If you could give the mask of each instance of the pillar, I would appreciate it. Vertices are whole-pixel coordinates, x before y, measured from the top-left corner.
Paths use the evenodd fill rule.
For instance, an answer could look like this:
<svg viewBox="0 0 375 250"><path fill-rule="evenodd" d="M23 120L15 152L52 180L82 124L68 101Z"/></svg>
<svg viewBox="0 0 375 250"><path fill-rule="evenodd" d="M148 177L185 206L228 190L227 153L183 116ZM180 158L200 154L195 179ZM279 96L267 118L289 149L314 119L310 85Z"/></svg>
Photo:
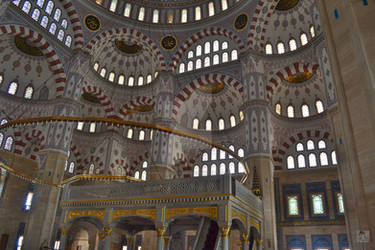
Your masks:
<svg viewBox="0 0 375 250"><path fill-rule="evenodd" d="M167 228L168 227L162 226L156 226L157 234L157 250L164 250L165 233Z"/></svg>
<svg viewBox="0 0 375 250"><path fill-rule="evenodd" d="M164 248L165 250L169 250L170 246L171 238L173 237L169 236L164 236Z"/></svg>
<svg viewBox="0 0 375 250"><path fill-rule="evenodd" d="M110 250L111 248L111 240L112 230L112 226L109 225L105 225L101 231L99 233L99 241L100 249L105 250Z"/></svg>
<svg viewBox="0 0 375 250"><path fill-rule="evenodd" d="M130 250L136 250L135 245L136 241L136 237L135 234L128 234L126 235L127 243L127 249Z"/></svg>
<svg viewBox="0 0 375 250"><path fill-rule="evenodd" d="M59 250L64 250L66 245L68 231L69 229L67 225L64 225L60 227L60 233L61 231L60 239L60 243Z"/></svg>
<svg viewBox="0 0 375 250"><path fill-rule="evenodd" d="M241 235L241 244L242 250L249 250L249 233L247 232L242 232Z"/></svg>
<svg viewBox="0 0 375 250"><path fill-rule="evenodd" d="M373 45L375 41L373 28L375 5L373 1L327 0L317 0L323 29L327 45L328 56L332 69L332 73L337 94L338 105L337 110L332 109L329 115L333 125L335 134L339 164L339 178L344 197L345 214L348 237L352 249L372 249L375 244L375 217L371 215L375 204L374 182L375 174L373 166L375 157L375 49ZM368 242L358 242L356 235L361 230L367 231L370 235Z"/></svg>
<svg viewBox="0 0 375 250"><path fill-rule="evenodd" d="M229 250L230 248L229 243L230 245L229 235L231 226L229 225L219 225L220 235L221 246L220 250Z"/></svg>

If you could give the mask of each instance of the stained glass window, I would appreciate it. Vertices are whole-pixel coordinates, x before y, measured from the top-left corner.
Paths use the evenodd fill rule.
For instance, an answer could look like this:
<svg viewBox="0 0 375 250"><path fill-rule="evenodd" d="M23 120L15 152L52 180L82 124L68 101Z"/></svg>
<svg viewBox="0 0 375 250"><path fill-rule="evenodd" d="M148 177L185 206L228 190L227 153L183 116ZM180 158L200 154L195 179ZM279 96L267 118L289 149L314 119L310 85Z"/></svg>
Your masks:
<svg viewBox="0 0 375 250"><path fill-rule="evenodd" d="M236 125L236 119L234 115L231 115L230 117L230 121L231 127L235 127Z"/></svg>
<svg viewBox="0 0 375 250"><path fill-rule="evenodd" d="M194 168L193 175L194 177L198 177L199 175L199 167L197 164Z"/></svg>
<svg viewBox="0 0 375 250"><path fill-rule="evenodd" d="M317 215L325 214L324 213L323 196L322 194L315 194L310 198L312 199L313 209L313 213Z"/></svg>
<svg viewBox="0 0 375 250"><path fill-rule="evenodd" d="M314 153L310 153L312 154L309 154L309 166L311 167L315 167L317 166L317 162L316 155Z"/></svg>
<svg viewBox="0 0 375 250"><path fill-rule="evenodd" d="M208 161L208 153L204 152L202 156L202 161Z"/></svg>
<svg viewBox="0 0 375 250"><path fill-rule="evenodd" d="M152 77L150 73L148 76L147 74L147 84L151 83L152 81Z"/></svg>
<svg viewBox="0 0 375 250"><path fill-rule="evenodd" d="M226 152L224 150L220 150L219 157L219 159L225 159L226 157Z"/></svg>
<svg viewBox="0 0 375 250"><path fill-rule="evenodd" d="M228 42L224 41L222 44L222 50L224 50L228 49Z"/></svg>
<svg viewBox="0 0 375 250"><path fill-rule="evenodd" d="M139 140L144 140L145 138L145 131L143 130L142 129L139 133Z"/></svg>
<svg viewBox="0 0 375 250"><path fill-rule="evenodd" d="M239 162L238 165L238 172L241 173L245 173L245 168L243 164L244 163Z"/></svg>
<svg viewBox="0 0 375 250"><path fill-rule="evenodd" d="M342 193L337 193L337 199L338 209L339 213L343 214L345 212L344 205L343 197Z"/></svg>
<svg viewBox="0 0 375 250"><path fill-rule="evenodd" d="M332 164L335 165L339 164L337 163L337 159L336 152L334 151L332 151L331 156L332 160Z"/></svg>
<svg viewBox="0 0 375 250"><path fill-rule="evenodd" d="M133 129L129 128L127 134L127 138L132 139L133 135Z"/></svg>
<svg viewBox="0 0 375 250"><path fill-rule="evenodd" d="M279 103L277 104L276 105L275 110L278 115L281 115L281 104Z"/></svg>
<svg viewBox="0 0 375 250"><path fill-rule="evenodd" d="M40 20L39 19L40 13L39 9L34 9L31 17L36 21Z"/></svg>
<svg viewBox="0 0 375 250"><path fill-rule="evenodd" d="M40 23L42 27L46 28L48 24L49 21L47 16L43 16Z"/></svg>
<svg viewBox="0 0 375 250"><path fill-rule="evenodd" d="M90 125L89 131L90 133L94 133L96 129L96 125L93 121Z"/></svg>
<svg viewBox="0 0 375 250"><path fill-rule="evenodd" d="M290 39L289 42L289 47L290 51L293 51L297 49L297 44L295 39Z"/></svg>
<svg viewBox="0 0 375 250"><path fill-rule="evenodd" d="M0 146L2 144L4 136L1 132L0 135Z"/></svg>
<svg viewBox="0 0 375 250"><path fill-rule="evenodd" d="M297 196L288 196L288 214L291 216L295 216L299 215L298 198Z"/></svg>
<svg viewBox="0 0 375 250"><path fill-rule="evenodd" d="M197 59L196 62L196 69L200 69L202 67L202 63L201 59Z"/></svg>
<svg viewBox="0 0 375 250"><path fill-rule="evenodd" d="M187 9L183 9L181 13L181 23L186 23L187 21Z"/></svg>
<svg viewBox="0 0 375 250"><path fill-rule="evenodd" d="M201 9L199 6L195 8L195 20L200 20L201 18Z"/></svg>
<svg viewBox="0 0 375 250"><path fill-rule="evenodd" d="M132 76L130 76L128 80L128 86L134 86L134 77Z"/></svg>
<svg viewBox="0 0 375 250"><path fill-rule="evenodd" d="M136 171L134 177L134 178L139 179L139 171Z"/></svg>
<svg viewBox="0 0 375 250"><path fill-rule="evenodd" d="M224 163L221 163L219 169L220 167L219 172L220 170L220 175L224 175L226 172L226 167Z"/></svg>
<svg viewBox="0 0 375 250"><path fill-rule="evenodd" d="M213 43L213 52L219 51L219 41L217 40L216 39Z"/></svg>
<svg viewBox="0 0 375 250"><path fill-rule="evenodd" d="M208 166L207 165L203 165L202 168L202 176L207 176L208 174Z"/></svg>
<svg viewBox="0 0 375 250"><path fill-rule="evenodd" d="M199 119L197 118L196 117L193 121L193 129L198 129L199 127Z"/></svg>
<svg viewBox="0 0 375 250"><path fill-rule="evenodd" d="M17 6L20 4L21 0L13 0L12 3Z"/></svg>
<svg viewBox="0 0 375 250"><path fill-rule="evenodd" d="M321 152L323 153L320 153L320 162L321 166L327 166L328 164L328 158L326 153L325 152Z"/></svg>
<svg viewBox="0 0 375 250"><path fill-rule="evenodd" d="M291 105L290 104L287 108L287 114L289 118L294 118L294 107Z"/></svg>
<svg viewBox="0 0 375 250"><path fill-rule="evenodd" d="M29 1L25 1L27 2L24 2L22 9L22 11L26 12L24 13L29 13L31 8L31 3Z"/></svg>
<svg viewBox="0 0 375 250"><path fill-rule="evenodd" d="M308 42L307 35L304 33L302 33L300 37L301 42L302 46L307 44Z"/></svg>
<svg viewBox="0 0 375 250"><path fill-rule="evenodd" d="M316 106L317 113L321 113L324 112L324 107L322 101L318 100L317 100L315 104Z"/></svg>
<svg viewBox="0 0 375 250"><path fill-rule="evenodd" d="M210 175L213 176L215 176L217 173L217 168L215 164L212 164L211 167L211 171Z"/></svg>
<svg viewBox="0 0 375 250"><path fill-rule="evenodd" d="M49 1L47 4L46 9L45 7L45 12L49 14L51 14L53 9L54 5L53 1Z"/></svg>
<svg viewBox="0 0 375 250"><path fill-rule="evenodd" d="M298 143L296 147L296 150L299 152L304 150L304 147L302 143Z"/></svg>
<svg viewBox="0 0 375 250"><path fill-rule="evenodd" d="M314 150L315 148L314 142L312 140L308 140L307 143L307 149L310 150Z"/></svg>
<svg viewBox="0 0 375 250"><path fill-rule="evenodd" d="M229 59L227 51L226 53L225 51L222 55L222 61L223 63L228 62Z"/></svg>
<svg viewBox="0 0 375 250"><path fill-rule="evenodd" d="M42 8L44 4L45 0L37 0L37 2L36 2L38 6Z"/></svg>
<svg viewBox="0 0 375 250"><path fill-rule="evenodd" d="M83 130L84 122L78 122L77 125L77 130Z"/></svg>
<svg viewBox="0 0 375 250"><path fill-rule="evenodd" d="M64 31L61 29L60 29L57 36L58 40L62 41L64 37Z"/></svg>
<svg viewBox="0 0 375 250"><path fill-rule="evenodd" d="M63 19L61 23L61 26L65 29L67 29L67 26L68 24L66 19Z"/></svg>
<svg viewBox="0 0 375 250"><path fill-rule="evenodd" d="M147 176L147 172L145 171L143 171L142 174L141 179L144 181L146 181Z"/></svg>
<svg viewBox="0 0 375 250"><path fill-rule="evenodd" d="M94 164L91 164L89 168L89 173L90 175L94 174Z"/></svg>
<svg viewBox="0 0 375 250"><path fill-rule="evenodd" d="M217 54L216 53L213 57L213 65L215 65L219 64L219 55Z"/></svg>
<svg viewBox="0 0 375 250"><path fill-rule="evenodd" d="M301 168L305 168L306 166L305 158L304 155L298 155L297 159L298 163L298 167Z"/></svg>
<svg viewBox="0 0 375 250"><path fill-rule="evenodd" d="M153 12L153 23L158 23L159 21L159 10L155 9Z"/></svg>
<svg viewBox="0 0 375 250"><path fill-rule="evenodd" d="M27 99L31 99L33 94L33 87L29 86L30 87L27 87L24 94L24 98Z"/></svg>
<svg viewBox="0 0 375 250"><path fill-rule="evenodd" d="M61 15L61 10L58 8L56 8L54 15L54 19L58 22L59 22Z"/></svg>
<svg viewBox="0 0 375 250"><path fill-rule="evenodd" d="M109 8L110 11L115 12L116 10L117 4L117 0L112 0Z"/></svg>
<svg viewBox="0 0 375 250"><path fill-rule="evenodd" d="M219 130L224 130L225 126L224 119L222 118L220 118L218 122Z"/></svg>
<svg viewBox="0 0 375 250"><path fill-rule="evenodd" d="M8 91L9 94L14 95L15 95L18 87L18 84L16 82L12 82L9 86Z"/></svg>
<svg viewBox="0 0 375 250"><path fill-rule="evenodd" d="M244 157L244 149L240 148L238 151L238 156L240 157Z"/></svg>
<svg viewBox="0 0 375 250"><path fill-rule="evenodd" d="M209 67L210 65L210 57L206 56L208 57L205 57L204 62L204 67Z"/></svg>
<svg viewBox="0 0 375 250"><path fill-rule="evenodd" d="M204 50L205 55L206 54L210 53L210 49L211 45L210 42L206 42L204 45L205 49Z"/></svg>
<svg viewBox="0 0 375 250"><path fill-rule="evenodd" d="M277 48L278 54L282 54L285 53L285 48L283 43L281 42L280 41L277 45Z"/></svg>
<svg viewBox="0 0 375 250"><path fill-rule="evenodd" d="M138 19L139 21L143 21L145 16L145 8L143 7L141 7L139 11Z"/></svg>
<svg viewBox="0 0 375 250"><path fill-rule="evenodd" d="M301 109L302 109L302 116L304 117L308 117L309 115L309 109L308 105L304 104Z"/></svg>
<svg viewBox="0 0 375 250"><path fill-rule="evenodd" d="M138 86L142 86L144 84L144 80L143 76L139 76L138 81Z"/></svg>
<svg viewBox="0 0 375 250"><path fill-rule="evenodd" d="M214 160L212 161L217 160L217 149L216 148L212 148L211 151L211 160Z"/></svg>
<svg viewBox="0 0 375 250"><path fill-rule="evenodd" d="M273 52L272 45L268 43L268 45L267 43L265 47L266 53L267 54L272 54Z"/></svg>
<svg viewBox="0 0 375 250"><path fill-rule="evenodd" d="M234 174L235 172L235 167L234 163L232 161L229 165L229 172L230 174ZM232 162L233 164L231 164Z"/></svg>
<svg viewBox="0 0 375 250"><path fill-rule="evenodd" d="M189 71L193 70L193 61L190 61L188 62L187 71Z"/></svg>
<svg viewBox="0 0 375 250"><path fill-rule="evenodd" d="M120 75L118 79L118 83L119 85L123 85L125 80L125 79L124 75Z"/></svg>
<svg viewBox="0 0 375 250"><path fill-rule="evenodd" d="M202 46L200 45L199 44L196 48L196 56L198 56L202 55Z"/></svg>
<svg viewBox="0 0 375 250"><path fill-rule="evenodd" d="M213 2L209 2L208 4L209 16L211 16L215 15L215 11L214 4Z"/></svg>
<svg viewBox="0 0 375 250"><path fill-rule="evenodd" d="M51 34L55 34L56 32L57 27L55 23L52 23L50 26L49 31Z"/></svg>
<svg viewBox="0 0 375 250"><path fill-rule="evenodd" d="M72 39L72 38L69 34L66 38L65 43L66 46L71 47Z"/></svg>
<svg viewBox="0 0 375 250"><path fill-rule="evenodd" d="M4 169L0 169L0 198L4 189L5 182L7 174L7 173Z"/></svg>
<svg viewBox="0 0 375 250"><path fill-rule="evenodd" d="M74 171L75 166L74 162L71 162L69 166L69 170L68 171L69 173L73 173Z"/></svg>
<svg viewBox="0 0 375 250"><path fill-rule="evenodd" d="M325 149L326 147L326 143L322 140L321 139L318 143L318 148L321 149Z"/></svg>
<svg viewBox="0 0 375 250"><path fill-rule="evenodd" d="M226 10L228 7L228 5L227 0L221 0L221 4L222 10Z"/></svg>
<svg viewBox="0 0 375 250"><path fill-rule="evenodd" d="M126 17L130 17L131 9L131 4L127 3L125 6L124 12L124 16Z"/></svg>

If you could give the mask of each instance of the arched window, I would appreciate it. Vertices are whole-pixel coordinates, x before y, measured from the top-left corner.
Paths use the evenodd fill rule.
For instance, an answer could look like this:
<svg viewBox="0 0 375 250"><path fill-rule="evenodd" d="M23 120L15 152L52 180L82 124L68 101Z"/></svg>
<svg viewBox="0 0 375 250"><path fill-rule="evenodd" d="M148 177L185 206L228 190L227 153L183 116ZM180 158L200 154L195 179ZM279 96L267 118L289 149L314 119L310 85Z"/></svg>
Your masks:
<svg viewBox="0 0 375 250"><path fill-rule="evenodd" d="M0 133L0 146L2 144L4 137L3 133Z"/></svg>
<svg viewBox="0 0 375 250"><path fill-rule="evenodd" d="M127 132L127 138L132 139L133 135L133 129L129 128Z"/></svg>
<svg viewBox="0 0 375 250"><path fill-rule="evenodd" d="M144 80L143 76L139 76L138 81L138 86L142 86L144 82Z"/></svg>
<svg viewBox="0 0 375 250"><path fill-rule="evenodd" d="M202 67L202 63L201 59L197 59L196 62L196 69L200 69Z"/></svg>
<svg viewBox="0 0 375 250"><path fill-rule="evenodd" d="M215 147L211 149L211 159L212 161L217 160L217 150Z"/></svg>
<svg viewBox="0 0 375 250"><path fill-rule="evenodd" d="M238 156L240 157L244 157L244 149L242 148L241 147L238 151Z"/></svg>
<svg viewBox="0 0 375 250"><path fill-rule="evenodd" d="M45 9L45 12L49 14L51 14L54 7L54 5L53 1L48 1L47 5Z"/></svg>
<svg viewBox="0 0 375 250"><path fill-rule="evenodd" d="M206 56L208 57L205 57L204 62L204 67L206 67L210 66L210 57Z"/></svg>
<svg viewBox="0 0 375 250"><path fill-rule="evenodd" d="M134 178L139 179L139 171L136 171L134 175Z"/></svg>
<svg viewBox="0 0 375 250"><path fill-rule="evenodd" d="M90 123L89 133L90 131L90 133L94 133L96 129L96 125L95 122L91 122L93 123Z"/></svg>
<svg viewBox="0 0 375 250"><path fill-rule="evenodd" d="M67 29L67 26L68 24L66 19L63 19L61 23L61 26L65 29Z"/></svg>
<svg viewBox="0 0 375 250"><path fill-rule="evenodd" d="M198 5L195 9L195 20L200 20L201 18L201 9Z"/></svg>
<svg viewBox="0 0 375 250"><path fill-rule="evenodd" d="M55 23L52 23L50 26L49 31L51 34L55 34L56 32L57 27Z"/></svg>
<svg viewBox="0 0 375 250"><path fill-rule="evenodd" d="M181 23L186 23L187 21L187 9L182 9L181 14Z"/></svg>
<svg viewBox="0 0 375 250"><path fill-rule="evenodd" d="M120 75L118 79L118 83L119 85L123 85L125 80L125 79L124 75Z"/></svg>
<svg viewBox="0 0 375 250"><path fill-rule="evenodd" d="M9 86L8 90L8 94L13 95L15 95L17 91L18 87L18 84L16 82L12 82Z"/></svg>
<svg viewBox="0 0 375 250"><path fill-rule="evenodd" d="M228 62L229 58L227 51L226 53L225 51L222 55L222 61L223 63Z"/></svg>
<svg viewBox="0 0 375 250"><path fill-rule="evenodd" d="M3 75L0 74L0 83L1 85L4 79Z"/></svg>
<svg viewBox="0 0 375 250"><path fill-rule="evenodd" d="M285 48L283 43L281 42L280 41L277 45L277 48L278 54L282 54L285 53Z"/></svg>
<svg viewBox="0 0 375 250"><path fill-rule="evenodd" d="M225 127L225 123L223 118L221 118L218 120L218 124L219 130L224 130Z"/></svg>
<svg viewBox="0 0 375 250"><path fill-rule="evenodd" d="M100 72L101 77L105 78L106 72L106 68L102 68Z"/></svg>
<svg viewBox="0 0 375 250"><path fill-rule="evenodd" d="M58 40L63 41L64 35L65 34L63 30L61 28L58 33L57 38Z"/></svg>
<svg viewBox="0 0 375 250"><path fill-rule="evenodd" d="M300 37L301 43L302 46L307 44L308 42L307 35L304 33L302 33Z"/></svg>
<svg viewBox="0 0 375 250"><path fill-rule="evenodd" d="M202 46L200 45L199 44L196 48L196 56L201 56L202 54Z"/></svg>
<svg viewBox="0 0 375 250"><path fill-rule="evenodd" d="M132 76L131 75L128 79L128 86L134 86L134 77Z"/></svg>
<svg viewBox="0 0 375 250"><path fill-rule="evenodd" d="M147 74L147 84L151 83L152 81L152 77L150 73L148 76Z"/></svg>
<svg viewBox="0 0 375 250"><path fill-rule="evenodd" d="M325 149L326 147L326 143L322 140L321 139L318 143L318 149Z"/></svg>
<svg viewBox="0 0 375 250"><path fill-rule="evenodd" d="M210 46L211 48L210 42L205 42L204 47L205 48L204 51L205 54L209 54L210 52Z"/></svg>
<svg viewBox="0 0 375 250"><path fill-rule="evenodd" d="M209 2L208 4L209 16L211 16L215 15L215 11L214 4L213 2Z"/></svg>
<svg viewBox="0 0 375 250"><path fill-rule="evenodd" d="M194 56L194 52L192 50L188 52L188 58L193 58Z"/></svg>
<svg viewBox="0 0 375 250"><path fill-rule="evenodd" d="M232 162L230 162L229 165L229 172L230 174L234 174L235 172L235 164Z"/></svg>
<svg viewBox="0 0 375 250"><path fill-rule="evenodd" d="M295 167L294 159L293 156L288 156L287 159L287 168L290 169L294 169Z"/></svg>
<svg viewBox="0 0 375 250"><path fill-rule="evenodd" d="M108 80L112 82L113 82L115 77L115 73L113 72L112 71L109 75L109 76Z"/></svg>
<svg viewBox="0 0 375 250"><path fill-rule="evenodd" d="M153 12L153 23L158 23L159 21L159 10L155 9Z"/></svg>
<svg viewBox="0 0 375 250"><path fill-rule="evenodd" d="M8 122L7 119L2 119L0 123L0 125L6 124ZM1 143L0 142L0 144L1 144Z"/></svg>
<svg viewBox="0 0 375 250"><path fill-rule="evenodd" d="M174 11L171 9L169 9L167 13L168 13L167 16L167 22L170 24L172 24L174 19Z"/></svg>
<svg viewBox="0 0 375 250"><path fill-rule="evenodd" d="M312 140L308 140L307 143L307 150L314 150L315 148L314 142Z"/></svg>
<svg viewBox="0 0 375 250"><path fill-rule="evenodd" d="M302 116L304 117L308 117L310 115L309 112L309 106L305 104L304 105L303 104L301 108L302 112Z"/></svg>
<svg viewBox="0 0 375 250"><path fill-rule="evenodd" d="M207 131L211 131L212 129L212 122L209 118L207 121L206 119L206 123L205 128Z"/></svg>
<svg viewBox="0 0 375 250"><path fill-rule="evenodd" d="M298 143L296 146L296 151L299 152L303 151L304 149L304 147L302 143Z"/></svg>
<svg viewBox="0 0 375 250"><path fill-rule="evenodd" d="M324 108L323 104L321 100L317 100L315 104L317 112L317 113L321 113L324 112Z"/></svg>
<svg viewBox="0 0 375 250"><path fill-rule="evenodd" d="M143 7L141 7L139 11L138 20L140 21L144 21L145 13L145 8Z"/></svg>
<svg viewBox="0 0 375 250"><path fill-rule="evenodd" d="M240 120L243 121L244 119L244 114L242 110L239 112Z"/></svg>
<svg viewBox="0 0 375 250"><path fill-rule="evenodd" d="M40 13L39 9L35 8L32 13L32 18L36 21L40 20L39 19Z"/></svg>
<svg viewBox="0 0 375 250"><path fill-rule="evenodd" d="M118 176L122 176L122 168L121 167L117 167L116 172L117 177Z"/></svg>
<svg viewBox="0 0 375 250"><path fill-rule="evenodd" d="M321 152L323 153L320 153L320 162L321 166L327 166L328 164L328 158L326 153L325 152Z"/></svg>
<svg viewBox="0 0 375 250"><path fill-rule="evenodd" d="M81 130L83 130L84 122L78 122L77 125L77 130L83 131Z"/></svg>
<svg viewBox="0 0 375 250"><path fill-rule="evenodd" d="M73 173L75 168L75 166L74 162L71 162L69 166L68 172L71 173Z"/></svg>
<svg viewBox="0 0 375 250"><path fill-rule="evenodd" d="M212 176L216 176L217 174L217 168L216 164L212 164L211 166L210 175Z"/></svg>
<svg viewBox="0 0 375 250"><path fill-rule="evenodd" d="M71 47L72 39L73 38L69 35L68 35L65 40L65 45L69 47Z"/></svg>
<svg viewBox="0 0 375 250"><path fill-rule="evenodd" d="M219 159L225 159L226 157L226 152L224 150L220 150L219 157Z"/></svg>
<svg viewBox="0 0 375 250"><path fill-rule="evenodd" d="M31 3L29 1L25 1L23 5L22 10L23 11L28 14L30 11L31 7Z"/></svg>
<svg viewBox="0 0 375 250"><path fill-rule="evenodd" d="M139 135L139 140L141 140L141 141L145 139L145 134L144 130L140 130Z"/></svg>
<svg viewBox="0 0 375 250"><path fill-rule="evenodd" d="M43 16L40 23L42 27L46 28L48 25L48 23L49 21L47 16Z"/></svg>
<svg viewBox="0 0 375 250"><path fill-rule="evenodd" d="M147 172L145 171L143 171L141 177L142 180L145 181L146 181L147 176Z"/></svg>
<svg viewBox="0 0 375 250"><path fill-rule="evenodd" d="M36 3L39 7L43 8L43 7L45 0L37 0Z"/></svg>
<svg viewBox="0 0 375 250"><path fill-rule="evenodd" d="M231 54L231 58L232 62L233 60L237 60L238 58L238 54L237 50L232 50Z"/></svg>
<svg viewBox="0 0 375 250"><path fill-rule="evenodd" d="M213 43L213 52L219 51L219 41L217 40L216 39Z"/></svg>
<svg viewBox="0 0 375 250"><path fill-rule="evenodd" d="M223 11L227 9L228 7L228 5L227 0L221 0L221 6Z"/></svg>
<svg viewBox="0 0 375 250"><path fill-rule="evenodd" d="M58 8L56 8L54 15L53 19L54 18L57 22L59 22L61 15L61 10Z"/></svg>
<svg viewBox="0 0 375 250"><path fill-rule="evenodd" d="M333 165L337 165L338 163L337 164L337 159L336 152L334 151L332 151L331 155L332 163Z"/></svg>
<svg viewBox="0 0 375 250"><path fill-rule="evenodd" d="M279 103L277 103L275 107L275 110L278 115L281 115L281 104Z"/></svg>
<svg viewBox="0 0 375 250"><path fill-rule="evenodd" d="M219 170L220 175L224 175L226 172L226 167L224 163L220 163Z"/></svg>
<svg viewBox="0 0 375 250"><path fill-rule="evenodd" d="M228 49L228 43L229 42L225 41L223 42L222 43L222 50L224 50Z"/></svg>
<svg viewBox="0 0 375 250"><path fill-rule="evenodd" d="M238 162L238 173L245 173L245 168L242 162Z"/></svg>
<svg viewBox="0 0 375 250"><path fill-rule="evenodd" d="M24 94L24 98L27 99L32 99L33 91L33 87L29 86L30 87L27 87Z"/></svg>
<svg viewBox="0 0 375 250"><path fill-rule="evenodd" d="M204 152L202 155L202 161L208 161L208 153Z"/></svg>
<svg viewBox="0 0 375 250"><path fill-rule="evenodd" d="M181 63L179 67L179 73L184 73L185 71L185 64L183 63Z"/></svg>
<svg viewBox="0 0 375 250"><path fill-rule="evenodd" d="M230 121L231 127L235 127L236 125L236 119L234 115L231 115L230 117Z"/></svg>
<svg viewBox="0 0 375 250"><path fill-rule="evenodd" d="M306 166L305 158L304 155L300 154L301 155L298 155L297 159L298 163L298 167L301 168L305 168Z"/></svg>
<svg viewBox="0 0 375 250"><path fill-rule="evenodd" d="M290 51L293 51L297 49L297 44L295 39L290 39L289 42L289 47Z"/></svg>
<svg viewBox="0 0 375 250"><path fill-rule="evenodd" d="M199 166L197 165L194 166L193 175L194 177L198 177L199 175Z"/></svg>
<svg viewBox="0 0 375 250"><path fill-rule="evenodd" d="M130 17L131 11L131 5L132 4L128 3L125 5L124 14L122 14L126 17Z"/></svg>
<svg viewBox="0 0 375 250"><path fill-rule="evenodd" d="M194 118L193 121L193 129L198 129L199 127L199 119L198 118Z"/></svg>
<svg viewBox="0 0 375 250"><path fill-rule="evenodd" d="M235 149L233 145L231 145L230 144L229 149L234 152L235 150ZM229 158L231 159L234 157L230 155L229 154Z"/></svg>
<svg viewBox="0 0 375 250"><path fill-rule="evenodd" d="M190 61L188 62L187 71L189 71L193 70L193 61Z"/></svg>
<svg viewBox="0 0 375 250"><path fill-rule="evenodd" d="M21 1L22 0L13 0L12 2L14 5L19 6L19 5Z"/></svg>
<svg viewBox="0 0 375 250"><path fill-rule="evenodd" d="M115 12L116 10L117 4L117 0L112 0L110 5L109 9L111 12Z"/></svg>
<svg viewBox="0 0 375 250"><path fill-rule="evenodd" d="M7 137L7 138L5 142L4 149L8 151L11 151L13 143L13 138L11 137Z"/></svg>
<svg viewBox="0 0 375 250"><path fill-rule="evenodd" d="M291 105L290 104L287 108L287 114L289 118L294 118L294 107Z"/></svg>
<svg viewBox="0 0 375 250"><path fill-rule="evenodd" d="M208 166L207 165L203 165L202 168L202 176L207 176L208 174Z"/></svg>
<svg viewBox="0 0 375 250"><path fill-rule="evenodd" d="M309 154L309 166L312 167L316 167L317 165L316 155L314 153L310 153L312 154Z"/></svg>
<svg viewBox="0 0 375 250"><path fill-rule="evenodd" d="M146 169L148 166L148 162L146 161L144 161L142 165L142 168Z"/></svg>
<svg viewBox="0 0 375 250"><path fill-rule="evenodd" d="M89 175L95 174L94 173L94 164L91 164L89 168Z"/></svg>
<svg viewBox="0 0 375 250"><path fill-rule="evenodd" d="M311 25L309 30L310 32L311 37L314 38L315 36L315 29L313 25Z"/></svg>
<svg viewBox="0 0 375 250"><path fill-rule="evenodd" d="M215 65L219 64L219 55L217 54L215 54L213 58L213 65Z"/></svg>
<svg viewBox="0 0 375 250"><path fill-rule="evenodd" d="M266 44L265 48L266 54L273 54L273 50L272 45L268 43L269 44Z"/></svg>

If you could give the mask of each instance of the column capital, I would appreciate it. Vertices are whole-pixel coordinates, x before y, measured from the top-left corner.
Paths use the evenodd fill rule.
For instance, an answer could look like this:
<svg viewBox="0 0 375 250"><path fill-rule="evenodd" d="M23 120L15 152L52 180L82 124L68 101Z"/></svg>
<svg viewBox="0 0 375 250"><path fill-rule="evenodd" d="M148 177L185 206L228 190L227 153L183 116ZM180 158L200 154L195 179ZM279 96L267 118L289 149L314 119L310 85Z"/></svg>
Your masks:
<svg viewBox="0 0 375 250"><path fill-rule="evenodd" d="M164 238L165 233L167 229L167 228L166 226L158 225L157 227L156 225L157 237L160 238Z"/></svg>
<svg viewBox="0 0 375 250"><path fill-rule="evenodd" d="M111 236L113 228L111 228L113 227L109 225L105 225L103 228L103 230L99 232L99 238L100 240L104 240L106 237Z"/></svg>
<svg viewBox="0 0 375 250"><path fill-rule="evenodd" d="M231 226L229 225L219 225L219 229L221 233L221 237L223 238L227 238L229 235L230 230Z"/></svg>
<svg viewBox="0 0 375 250"><path fill-rule="evenodd" d="M249 233L247 232L242 232L241 235L241 244L248 244L249 242Z"/></svg>

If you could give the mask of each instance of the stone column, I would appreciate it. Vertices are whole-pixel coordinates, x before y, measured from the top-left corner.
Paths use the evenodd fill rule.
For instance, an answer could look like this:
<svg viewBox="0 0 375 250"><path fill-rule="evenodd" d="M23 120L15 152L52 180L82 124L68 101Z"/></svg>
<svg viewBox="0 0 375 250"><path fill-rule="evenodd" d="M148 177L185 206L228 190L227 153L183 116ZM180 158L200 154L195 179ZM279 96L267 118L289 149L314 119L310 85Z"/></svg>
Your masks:
<svg viewBox="0 0 375 250"><path fill-rule="evenodd" d="M165 234L167 227L163 226L156 226L157 234L157 250L164 250L164 246Z"/></svg>
<svg viewBox="0 0 375 250"><path fill-rule="evenodd" d="M136 250L135 247L136 240L136 236L133 234L128 234L126 235L127 243L127 249L130 250Z"/></svg>
<svg viewBox="0 0 375 250"><path fill-rule="evenodd" d="M169 236L164 236L164 248L165 250L169 250L170 246L171 238L173 237Z"/></svg>
<svg viewBox="0 0 375 250"><path fill-rule="evenodd" d="M220 234L221 246L220 250L229 250L230 248L230 244L229 235L231 226L229 225L219 225Z"/></svg>
<svg viewBox="0 0 375 250"><path fill-rule="evenodd" d="M98 244L102 247L99 249L106 250L110 250L111 248L111 240L112 230L112 226L108 225L105 225L103 228L103 230L99 232L99 237L100 243Z"/></svg>
<svg viewBox="0 0 375 250"><path fill-rule="evenodd" d="M69 229L67 225L64 225L60 227L60 233L61 231L60 239L60 243L59 250L64 250L66 245L68 231Z"/></svg>
<svg viewBox="0 0 375 250"><path fill-rule="evenodd" d="M241 244L242 250L249 250L249 242L250 244L249 237L249 233L247 232L242 232L241 235Z"/></svg>
<svg viewBox="0 0 375 250"><path fill-rule="evenodd" d="M317 0L327 47L328 57L330 61L338 100L338 111L332 110L330 114L335 133L339 164L338 168L341 187L343 191L345 207L345 214L348 236L352 249L372 249L375 244L375 217L371 215L375 205L375 195L373 191L375 187L375 172L373 167L375 155L375 56L373 23L375 23L375 6L373 1L325 0ZM370 241L362 243L357 241L356 234L361 230L370 232Z"/></svg>

